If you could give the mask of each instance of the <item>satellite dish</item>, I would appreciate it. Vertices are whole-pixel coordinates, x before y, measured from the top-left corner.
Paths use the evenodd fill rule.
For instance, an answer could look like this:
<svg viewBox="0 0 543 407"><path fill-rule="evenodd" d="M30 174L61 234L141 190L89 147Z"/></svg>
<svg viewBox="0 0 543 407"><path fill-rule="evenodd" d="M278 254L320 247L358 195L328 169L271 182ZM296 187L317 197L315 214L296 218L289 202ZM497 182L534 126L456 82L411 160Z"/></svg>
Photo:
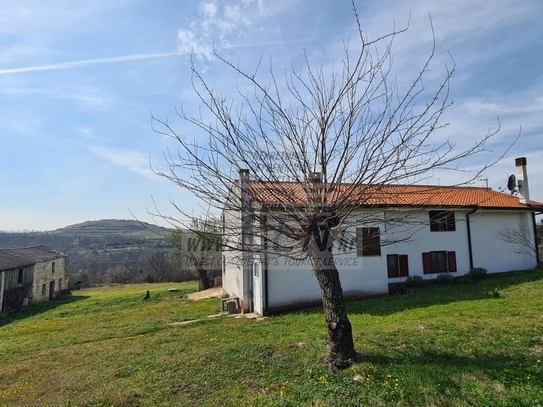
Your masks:
<svg viewBox="0 0 543 407"><path fill-rule="evenodd" d="M508 190L512 192L510 193L513 194L516 190L516 178L514 174L510 175L508 179L507 186Z"/></svg>

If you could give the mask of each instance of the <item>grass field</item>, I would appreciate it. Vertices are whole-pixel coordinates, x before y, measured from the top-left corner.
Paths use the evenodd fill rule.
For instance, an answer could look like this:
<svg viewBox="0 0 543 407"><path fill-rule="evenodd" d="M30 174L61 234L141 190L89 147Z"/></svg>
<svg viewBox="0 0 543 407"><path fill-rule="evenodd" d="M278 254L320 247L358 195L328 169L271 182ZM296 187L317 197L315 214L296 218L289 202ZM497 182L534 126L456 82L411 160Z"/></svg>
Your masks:
<svg viewBox="0 0 543 407"><path fill-rule="evenodd" d="M488 277L482 281L430 286L400 295L368 299L348 304L357 350L361 352L362 362L335 376L328 373L323 362L327 352L326 335L321 310L316 308L275 316L259 321L228 316L206 318L219 312L219 299L191 301L184 296L196 287L191 283L115 287L74 292L71 297L30 307L0 319L0 406L391 406L543 406L543 272L538 270ZM148 288L152 293L151 302L140 301ZM200 320L186 325L174 325L170 323ZM180 292L168 292L171 287L178 287Z"/></svg>

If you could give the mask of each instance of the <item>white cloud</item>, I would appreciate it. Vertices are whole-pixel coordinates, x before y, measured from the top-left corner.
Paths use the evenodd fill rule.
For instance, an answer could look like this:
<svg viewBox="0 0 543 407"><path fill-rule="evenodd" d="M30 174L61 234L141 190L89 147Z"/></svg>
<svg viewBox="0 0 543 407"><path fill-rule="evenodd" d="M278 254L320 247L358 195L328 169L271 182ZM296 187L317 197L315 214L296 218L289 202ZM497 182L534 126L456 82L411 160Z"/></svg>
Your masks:
<svg viewBox="0 0 543 407"><path fill-rule="evenodd" d="M215 18L218 9L216 4L211 2L206 2L201 4L201 6L202 14L207 18L211 19Z"/></svg>
<svg viewBox="0 0 543 407"><path fill-rule="evenodd" d="M178 52L183 55L194 54L200 59L205 59L210 60L213 56L213 44L205 38L195 36L197 35L193 31L189 30L179 30L177 35L178 43Z"/></svg>
<svg viewBox="0 0 543 407"><path fill-rule="evenodd" d="M261 2L243 0L227 4L214 2L204 1L200 3L199 14L192 19L187 26L178 30L178 50L183 55L193 54L200 60L213 60L213 48L227 49L236 45L237 39L247 36L246 30L253 25L253 19L264 14Z"/></svg>
<svg viewBox="0 0 543 407"><path fill-rule="evenodd" d="M112 163L115 165L136 173L150 179L156 180L157 176L152 171L150 167L148 155L136 150L126 149L117 149L101 147L91 147L90 149L92 153L103 159Z"/></svg>

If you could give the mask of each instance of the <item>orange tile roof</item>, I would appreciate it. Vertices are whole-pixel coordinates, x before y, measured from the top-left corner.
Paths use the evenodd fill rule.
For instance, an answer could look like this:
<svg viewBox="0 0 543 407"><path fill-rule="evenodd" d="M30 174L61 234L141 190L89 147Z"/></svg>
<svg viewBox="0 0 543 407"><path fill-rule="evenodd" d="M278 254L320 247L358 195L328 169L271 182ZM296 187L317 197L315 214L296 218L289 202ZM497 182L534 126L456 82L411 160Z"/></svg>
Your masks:
<svg viewBox="0 0 543 407"><path fill-rule="evenodd" d="M509 209L535 211L543 211L543 203L533 201L528 205L520 203L519 197L487 188L471 187L458 187L407 185L364 186L355 187L349 184L340 184L330 189L328 202L344 202L351 205L372 206L378 207L389 206L424 207L471 207L491 209ZM308 184L292 182L271 182L251 181L251 196L254 201L269 205L298 205L308 203L311 192Z"/></svg>

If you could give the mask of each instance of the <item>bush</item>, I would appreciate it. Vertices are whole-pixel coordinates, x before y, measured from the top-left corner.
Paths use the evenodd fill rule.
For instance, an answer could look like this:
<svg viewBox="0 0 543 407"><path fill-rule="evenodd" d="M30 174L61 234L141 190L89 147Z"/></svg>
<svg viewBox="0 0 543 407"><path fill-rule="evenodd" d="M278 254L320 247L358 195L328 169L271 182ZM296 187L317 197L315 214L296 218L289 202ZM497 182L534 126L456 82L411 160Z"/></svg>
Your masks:
<svg viewBox="0 0 543 407"><path fill-rule="evenodd" d="M437 275L436 279L438 283L443 284L450 284L454 282L454 277L452 274L446 273L441 274Z"/></svg>
<svg viewBox="0 0 543 407"><path fill-rule="evenodd" d="M472 269L467 273L467 277L473 280L478 280L482 279L486 276L487 270L484 268L478 267Z"/></svg>
<svg viewBox="0 0 543 407"><path fill-rule="evenodd" d="M413 275L415 276L410 276L405 280L405 284L409 287L419 287L423 284L423 280L424 281L422 277L418 275Z"/></svg>
<svg viewBox="0 0 543 407"><path fill-rule="evenodd" d="M488 294L493 298L500 298L501 296L501 294L497 287L493 289L488 292Z"/></svg>

